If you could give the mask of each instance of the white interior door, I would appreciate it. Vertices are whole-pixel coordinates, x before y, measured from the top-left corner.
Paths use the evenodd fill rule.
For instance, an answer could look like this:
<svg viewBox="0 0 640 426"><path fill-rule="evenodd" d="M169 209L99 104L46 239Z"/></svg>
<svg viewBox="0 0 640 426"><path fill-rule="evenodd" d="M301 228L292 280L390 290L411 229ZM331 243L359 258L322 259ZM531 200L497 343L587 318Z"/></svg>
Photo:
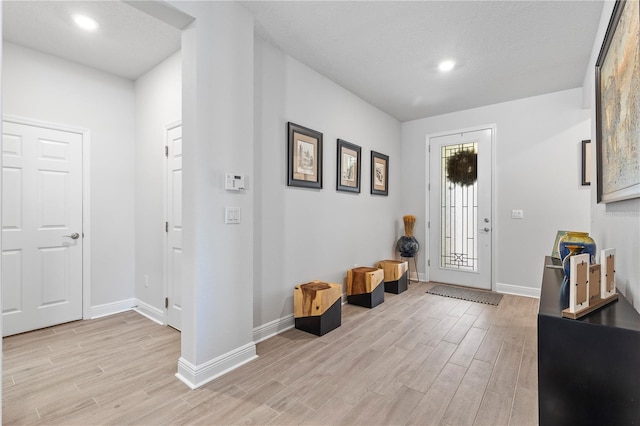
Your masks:
<svg viewBox="0 0 640 426"><path fill-rule="evenodd" d="M429 138L430 188L429 194L430 226L429 274L432 281L486 289L492 289L491 259L492 253L492 150L493 128L483 129ZM466 181L464 172L475 167L478 178L472 182ZM475 165L455 161L463 158L475 159Z"/></svg>
<svg viewBox="0 0 640 426"><path fill-rule="evenodd" d="M82 318L82 134L3 121L2 186L2 298L3 332L5 336L58 324Z"/></svg>
<svg viewBox="0 0 640 426"><path fill-rule="evenodd" d="M167 214L167 276L168 287L167 296L167 324L179 330L181 329L182 294L182 126L178 126L167 129L167 205L168 209Z"/></svg>

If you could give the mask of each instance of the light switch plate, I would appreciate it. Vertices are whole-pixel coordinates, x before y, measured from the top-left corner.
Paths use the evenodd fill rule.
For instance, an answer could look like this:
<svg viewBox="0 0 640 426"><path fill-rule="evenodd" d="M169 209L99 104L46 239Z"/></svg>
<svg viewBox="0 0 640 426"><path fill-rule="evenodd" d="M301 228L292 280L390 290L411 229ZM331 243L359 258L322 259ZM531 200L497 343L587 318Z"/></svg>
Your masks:
<svg viewBox="0 0 640 426"><path fill-rule="evenodd" d="M523 210L519 209L513 209L511 213L511 218L514 219L523 219L524 217L524 215Z"/></svg>
<svg viewBox="0 0 640 426"><path fill-rule="evenodd" d="M225 224L240 224L240 208L238 207L225 207Z"/></svg>

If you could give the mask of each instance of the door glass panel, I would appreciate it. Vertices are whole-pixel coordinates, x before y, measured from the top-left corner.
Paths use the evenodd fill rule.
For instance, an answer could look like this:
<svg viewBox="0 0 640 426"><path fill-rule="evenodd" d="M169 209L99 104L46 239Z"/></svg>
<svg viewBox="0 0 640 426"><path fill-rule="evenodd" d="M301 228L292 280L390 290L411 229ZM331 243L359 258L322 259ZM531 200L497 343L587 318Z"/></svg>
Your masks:
<svg viewBox="0 0 640 426"><path fill-rule="evenodd" d="M478 272L478 223L477 158L478 144L474 142L441 146L441 175L440 179L441 191L441 224L440 267L459 271Z"/></svg>

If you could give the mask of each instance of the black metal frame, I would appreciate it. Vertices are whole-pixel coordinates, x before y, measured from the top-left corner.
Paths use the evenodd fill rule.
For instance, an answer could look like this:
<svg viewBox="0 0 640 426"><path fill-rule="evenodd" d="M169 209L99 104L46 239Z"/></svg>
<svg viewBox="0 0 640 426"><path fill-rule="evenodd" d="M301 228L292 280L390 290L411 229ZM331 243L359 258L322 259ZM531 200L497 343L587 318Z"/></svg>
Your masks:
<svg viewBox="0 0 640 426"><path fill-rule="evenodd" d="M375 151L371 151L371 194L376 195L381 195L388 196L389 168L389 156L380 153ZM375 159L377 158L385 160L385 174L384 178L385 184L385 190L378 190L374 188L375 176Z"/></svg>
<svg viewBox="0 0 640 426"><path fill-rule="evenodd" d="M322 133L288 121L288 159L287 163L288 167L288 174L287 185L289 186L322 189L323 139L323 135ZM294 176L294 147L295 141L294 134L297 133L317 140L317 149L315 161L317 166L316 181L312 181L300 179L296 179Z"/></svg>
<svg viewBox="0 0 640 426"><path fill-rule="evenodd" d="M361 147L341 139L337 139L337 175L336 190L349 192L360 193L361 183ZM355 151L357 155L356 166L356 186L354 187L341 184L342 164L342 155L343 149L349 149Z"/></svg>
<svg viewBox="0 0 640 426"><path fill-rule="evenodd" d="M582 140L582 150L581 148L582 155L582 171L581 169L582 183L581 181L582 186L587 186L591 185L591 176L587 176L587 171L588 167L587 160L587 150L590 149L590 140Z"/></svg>

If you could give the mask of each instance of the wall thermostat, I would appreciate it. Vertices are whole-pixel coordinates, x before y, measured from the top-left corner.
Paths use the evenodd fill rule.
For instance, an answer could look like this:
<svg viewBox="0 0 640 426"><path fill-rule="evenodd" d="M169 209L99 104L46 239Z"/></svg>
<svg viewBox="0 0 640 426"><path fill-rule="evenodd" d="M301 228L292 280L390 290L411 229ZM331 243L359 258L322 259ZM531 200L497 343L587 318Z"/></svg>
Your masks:
<svg viewBox="0 0 640 426"><path fill-rule="evenodd" d="M245 179L244 175L231 173L225 173L225 190L232 190L236 191L245 189Z"/></svg>

